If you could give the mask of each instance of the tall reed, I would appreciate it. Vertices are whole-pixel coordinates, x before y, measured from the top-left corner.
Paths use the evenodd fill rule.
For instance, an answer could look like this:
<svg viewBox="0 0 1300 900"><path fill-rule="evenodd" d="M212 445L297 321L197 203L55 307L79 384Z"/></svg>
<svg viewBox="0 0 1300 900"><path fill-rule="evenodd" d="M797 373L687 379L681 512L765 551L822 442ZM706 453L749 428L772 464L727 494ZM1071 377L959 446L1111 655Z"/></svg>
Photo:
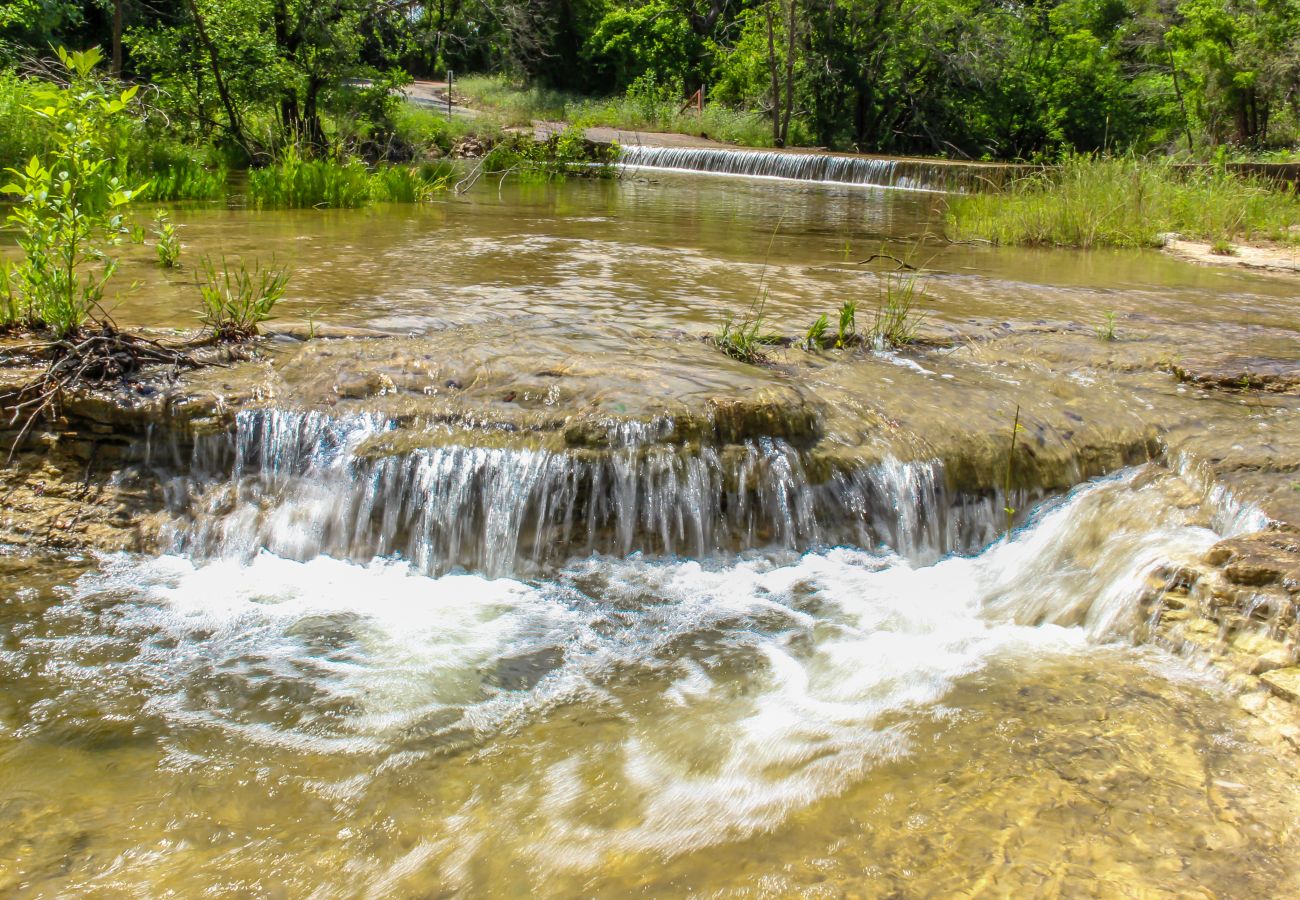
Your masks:
<svg viewBox="0 0 1300 900"><path fill-rule="evenodd" d="M1169 233L1210 241L1259 238L1278 240L1300 240L1289 227L1300 221L1300 198L1260 179L1232 174L1220 166L1188 166L1131 156L1102 158L1074 154L1057 166L1017 179L1004 189L953 196L947 200L946 231L949 238L960 240L979 239L998 244L1079 247L1158 247Z"/></svg>

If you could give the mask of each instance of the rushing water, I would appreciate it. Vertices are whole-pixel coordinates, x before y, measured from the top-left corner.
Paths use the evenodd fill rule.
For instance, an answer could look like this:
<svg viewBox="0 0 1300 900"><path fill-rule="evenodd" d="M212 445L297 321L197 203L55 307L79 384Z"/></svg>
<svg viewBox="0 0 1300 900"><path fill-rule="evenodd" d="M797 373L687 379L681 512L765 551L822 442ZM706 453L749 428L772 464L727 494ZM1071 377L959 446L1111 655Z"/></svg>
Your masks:
<svg viewBox="0 0 1300 900"><path fill-rule="evenodd" d="M358 565L321 557L298 563L265 551L249 561L113 556L78 565L10 560L7 575L24 585L5 603L0 787L6 886L40 893L200 891L342 895L729 891L819 894L827 889L922 895L990 882L1015 893L1054 879L1087 893L1207 890L1259 895L1290 886L1294 799L1283 765L1245 743L1220 690L1159 653L1112 642L1142 635L1136 601L1159 566L1192 558L1216 539L1197 513L1170 503L1162 480L1118 478L1087 487L1042 510L1016 538L976 555L916 567L893 555L844 548L798 556L760 555L723 564L594 556L529 582L457 573L430 579L397 559Z"/></svg>
<svg viewBox="0 0 1300 900"><path fill-rule="evenodd" d="M1291 762L1257 746L1225 685L1148 641L1142 598L1225 535L1259 525L1259 515L1187 466L1135 465L1062 491L973 485L933 453L978 430L1002 451L1008 402L1062 406L1069 431L1095 427L1092 440L1192 402L1140 355L1158 340L1192 350L1245 336L1261 353L1295 336L1287 289L1265 279L1190 268L1152 255L1077 256L935 248L930 314L939 325L1085 323L1098 309L1117 308L1137 338L1113 348L1115 394L1082 366L1053 381L1047 356L1015 369L992 350L965 361L868 356L848 376L821 361L757 371L637 336L712 327L721 311L750 303L761 278L773 320L801 327L848 290L875 289L860 259L931 227L937 210L930 195L736 181L511 187L420 209L271 214L205 209L178 213L188 252L277 253L296 270L287 313L418 337L338 344L266 364L277 371L229 432L139 451L165 480L167 555L0 555L0 893L28 896L578 896L1295 895L1299 800ZM731 433L681 424L717 396L745 398L803 381L820 407L788 431ZM162 273L132 260L144 288L119 300L118 317L182 324L189 277ZM1221 402L1204 428L1234 434L1293 414L1287 407ZM601 429L569 439L545 419L550 409L600 411ZM1044 459L1065 438L1033 427L1023 436ZM358 372L376 375L373 395L341 384ZM500 372L539 384L533 399ZM886 418L863 401L881 396L891 402Z"/></svg>

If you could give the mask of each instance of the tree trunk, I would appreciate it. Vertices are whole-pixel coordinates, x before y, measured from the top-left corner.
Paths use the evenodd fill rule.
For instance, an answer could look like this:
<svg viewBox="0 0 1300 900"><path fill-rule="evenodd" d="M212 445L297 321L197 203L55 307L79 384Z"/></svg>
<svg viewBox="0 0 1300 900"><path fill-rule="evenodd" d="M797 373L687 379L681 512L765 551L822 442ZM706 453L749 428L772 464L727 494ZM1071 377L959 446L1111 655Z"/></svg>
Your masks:
<svg viewBox="0 0 1300 900"><path fill-rule="evenodd" d="M187 0L187 5L194 21L197 37L207 51L217 91L228 117L228 126L231 136L242 146L247 146L238 114L224 80L216 47L207 34L196 0Z"/></svg>
<svg viewBox="0 0 1300 900"><path fill-rule="evenodd" d="M785 99L783 116L780 127L779 142L778 146L784 147L788 141L788 132L790 120L792 116L793 102L795 55L797 28L798 0L788 0L789 4L787 20L787 42L785 66Z"/></svg>
<svg viewBox="0 0 1300 900"><path fill-rule="evenodd" d="M123 6L124 0L114 0L112 31L112 50L111 73L115 79L121 80L123 72L123 53L122 40L124 13Z"/></svg>
<svg viewBox="0 0 1300 900"><path fill-rule="evenodd" d="M768 0L765 6L768 46L768 57L772 97L772 120L774 145L779 148L784 146L781 125L781 87L778 72L778 63L775 46L774 21L773 7L777 0Z"/></svg>

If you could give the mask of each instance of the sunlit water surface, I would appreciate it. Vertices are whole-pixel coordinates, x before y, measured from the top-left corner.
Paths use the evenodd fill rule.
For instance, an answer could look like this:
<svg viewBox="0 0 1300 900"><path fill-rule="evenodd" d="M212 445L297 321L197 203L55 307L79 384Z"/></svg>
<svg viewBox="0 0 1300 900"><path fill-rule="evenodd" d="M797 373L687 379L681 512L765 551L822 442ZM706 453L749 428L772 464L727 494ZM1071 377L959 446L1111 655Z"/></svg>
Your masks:
<svg viewBox="0 0 1300 900"><path fill-rule="evenodd" d="M1280 896L1297 893L1294 764L1252 744L1228 691L1184 661L1146 644L1138 602L1161 566L1195 559L1217 539L1211 510L1188 506L1171 481L1126 473L1045 505L1012 540L934 562L869 547L822 548L802 555L761 545L708 559L590 556L491 579L473 567L435 577L409 560L279 556L251 544L223 557L3 557L0 575L0 891L21 895L514 896L710 895L715 896L1155 895ZM767 287L766 314L800 326L848 289L875 289L859 260L936 227L933 195L664 178L494 189L417 208L259 214L210 208L177 212L191 268L163 275L141 253L124 271L141 285L116 300L119 320L192 324L193 263L200 253L276 257L295 271L284 315L407 333L528 317L609 329L705 329ZM930 245L936 319L1084 319L1102 307L1222 333L1287 326L1287 291L1270 280L1177 264L1154 254L1051 254Z"/></svg>

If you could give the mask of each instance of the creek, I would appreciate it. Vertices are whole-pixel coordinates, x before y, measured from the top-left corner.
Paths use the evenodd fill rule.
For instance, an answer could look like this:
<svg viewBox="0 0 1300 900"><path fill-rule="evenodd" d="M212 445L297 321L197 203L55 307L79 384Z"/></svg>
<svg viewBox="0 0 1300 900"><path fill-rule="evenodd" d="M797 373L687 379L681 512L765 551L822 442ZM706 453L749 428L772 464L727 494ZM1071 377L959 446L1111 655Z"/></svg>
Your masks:
<svg viewBox="0 0 1300 900"><path fill-rule="evenodd" d="M134 550L10 547L0 554L0 891L16 895L575 896L1297 895L1300 809L1293 757L1257 742L1229 684L1190 647L1159 638L1152 603L1217 543L1277 520L1252 447L1285 447L1300 434L1294 393L1242 397L1175 379L1169 361L1297 356L1294 292L1288 282L1140 253L1026 251L915 242L938 227L937 193L652 173L606 182L490 186L423 206L273 213L231 209L177 209L188 269L163 273L142 252L125 262L119 323L192 326L193 269L202 253L280 259L295 275L280 314L347 337L271 336L260 361L196 375L186 395L206 403L202 428L152 428L128 447L108 481L152 485L151 542ZM744 366L701 341L727 311L760 307L774 330L793 336L852 295L867 320L892 266L881 252L925 266L923 346L904 352L775 350L768 367ZM1012 471L1006 459L1016 407L1025 425ZM1104 311L1120 322L1118 342L1096 336Z"/></svg>

